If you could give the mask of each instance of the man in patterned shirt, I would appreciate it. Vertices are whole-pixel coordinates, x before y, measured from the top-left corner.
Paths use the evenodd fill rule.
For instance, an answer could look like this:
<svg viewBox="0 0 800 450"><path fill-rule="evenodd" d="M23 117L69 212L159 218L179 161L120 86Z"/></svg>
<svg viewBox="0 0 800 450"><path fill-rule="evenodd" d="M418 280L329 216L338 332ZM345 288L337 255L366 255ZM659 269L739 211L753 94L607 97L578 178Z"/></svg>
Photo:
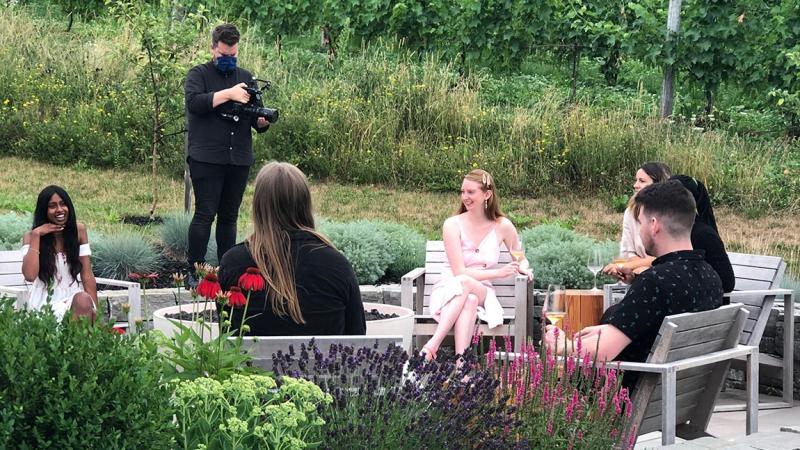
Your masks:
<svg viewBox="0 0 800 450"><path fill-rule="evenodd" d="M694 197L679 182L673 180L651 185L638 192L634 199L634 214L640 224L640 235L648 255L656 256L651 268L643 272L634 279L624 299L605 312L599 325L585 328L575 335L574 339L581 338L583 349L601 361L615 360L637 362L646 361L664 318L670 315L714 309L722 305L723 297L722 283L716 271L705 261L702 250L693 250L691 243L691 231L696 213ZM565 345L563 331L558 330L560 338L556 339L556 327L548 325L544 343L552 348ZM566 342L568 352L574 352L574 342ZM627 376L626 385L633 381Z"/></svg>

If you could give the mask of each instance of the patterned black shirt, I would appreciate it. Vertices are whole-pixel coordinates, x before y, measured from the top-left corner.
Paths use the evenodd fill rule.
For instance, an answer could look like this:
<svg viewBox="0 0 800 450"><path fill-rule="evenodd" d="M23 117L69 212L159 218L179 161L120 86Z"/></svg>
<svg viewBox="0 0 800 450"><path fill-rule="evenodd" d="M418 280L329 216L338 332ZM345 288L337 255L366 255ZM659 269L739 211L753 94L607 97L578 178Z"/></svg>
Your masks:
<svg viewBox="0 0 800 450"><path fill-rule="evenodd" d="M666 254L654 260L651 268L645 271L635 278L623 300L605 311L600 323L613 325L631 339L631 343L615 358L620 361L646 362L664 318L671 315L689 312L696 312L714 309L722 305L723 297L722 283L718 274L704 259L704 252L700 250L685 250Z"/></svg>

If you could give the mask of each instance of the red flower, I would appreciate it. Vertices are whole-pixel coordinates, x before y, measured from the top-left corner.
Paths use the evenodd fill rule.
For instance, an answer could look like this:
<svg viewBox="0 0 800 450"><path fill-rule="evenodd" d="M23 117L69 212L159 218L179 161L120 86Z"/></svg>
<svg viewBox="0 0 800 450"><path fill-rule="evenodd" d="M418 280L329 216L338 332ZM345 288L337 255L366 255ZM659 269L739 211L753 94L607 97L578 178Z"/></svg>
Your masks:
<svg viewBox="0 0 800 450"><path fill-rule="evenodd" d="M117 334L120 335L124 335L126 331L125 330L124 328L116 327L112 327L111 330L112 332Z"/></svg>
<svg viewBox="0 0 800 450"><path fill-rule="evenodd" d="M214 299L221 290L217 275L213 273L207 273L199 283L197 287L197 293L201 296L209 300Z"/></svg>
<svg viewBox="0 0 800 450"><path fill-rule="evenodd" d="M142 275L142 278L153 280L157 279L159 276L159 274L154 272L153 273L145 274Z"/></svg>
<svg viewBox="0 0 800 450"><path fill-rule="evenodd" d="M257 267L249 267L243 275L239 278L238 283L242 290L257 292L265 289L266 281Z"/></svg>
<svg viewBox="0 0 800 450"><path fill-rule="evenodd" d="M234 307L238 307L245 306L247 301L240 288L235 286L230 288L228 294L228 298L227 302L229 306Z"/></svg>
<svg viewBox="0 0 800 450"><path fill-rule="evenodd" d="M138 281L143 277L138 273L137 273L133 272L135 273L131 273L127 276L133 281Z"/></svg>

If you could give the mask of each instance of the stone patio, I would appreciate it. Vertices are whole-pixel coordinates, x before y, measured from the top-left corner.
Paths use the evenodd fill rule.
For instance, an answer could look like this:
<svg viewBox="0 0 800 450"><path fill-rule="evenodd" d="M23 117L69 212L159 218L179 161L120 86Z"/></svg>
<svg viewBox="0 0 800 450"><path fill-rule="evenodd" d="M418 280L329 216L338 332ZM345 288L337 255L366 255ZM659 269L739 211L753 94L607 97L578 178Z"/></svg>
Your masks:
<svg viewBox="0 0 800 450"><path fill-rule="evenodd" d="M665 448L678 448L682 450L722 449L749 449L772 450L800 449L800 403L796 402L793 408L765 410L759 411L758 433L747 436L745 432L745 411L733 412L713 413L708 431L713 437L706 437L688 441L677 438L675 445ZM644 449L661 448L661 435L658 431L640 436L634 449Z"/></svg>

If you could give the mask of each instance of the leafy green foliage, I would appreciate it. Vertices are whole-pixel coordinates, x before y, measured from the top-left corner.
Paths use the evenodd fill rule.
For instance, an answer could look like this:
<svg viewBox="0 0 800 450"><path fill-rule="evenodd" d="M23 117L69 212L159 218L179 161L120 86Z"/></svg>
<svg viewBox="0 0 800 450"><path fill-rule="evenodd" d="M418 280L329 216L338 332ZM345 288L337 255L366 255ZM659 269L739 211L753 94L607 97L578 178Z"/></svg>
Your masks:
<svg viewBox="0 0 800 450"><path fill-rule="evenodd" d="M426 240L420 233L407 226L401 224L381 221L376 224L382 232L385 233L389 249L388 250L393 259L386 270L385 277L393 281L397 281L404 275L415 268L424 266Z"/></svg>
<svg viewBox="0 0 800 450"><path fill-rule="evenodd" d="M0 215L0 250L12 250L19 249L22 244L22 240L25 232L31 229L32 217L10 213Z"/></svg>
<svg viewBox="0 0 800 450"><path fill-rule="evenodd" d="M373 284L385 274L388 267L396 257L390 253L390 245L386 234L377 223L363 220L350 223L322 223L319 231L329 238L336 248L343 253L350 263L360 284Z"/></svg>
<svg viewBox="0 0 800 450"><path fill-rule="evenodd" d="M57 322L51 311L15 311L11 301L0 301L0 345L3 355L0 366L0 448L127 448L160 449L173 447L176 430L172 423L173 411L169 404L171 391L163 384L161 367L156 347L147 335L121 337L104 326L89 326L84 322Z"/></svg>
<svg viewBox="0 0 800 450"><path fill-rule="evenodd" d="M188 249L188 232L192 217L190 214L172 214L165 218L159 230L161 240L170 257L182 261L186 261ZM214 227L212 227L211 233L206 252L205 261L214 266L218 265L217 250Z"/></svg>
<svg viewBox="0 0 800 450"><path fill-rule="evenodd" d="M110 237L97 237L92 242L92 260L93 270L96 276L127 280L130 273L149 273L157 270L159 263L159 255L150 244L141 235L134 233L121 233Z"/></svg>
<svg viewBox="0 0 800 450"><path fill-rule="evenodd" d="M318 413L333 401L331 396L309 381L284 377L279 388L273 378L265 375L234 375L229 379L222 381L202 377L176 383L175 390L176 421L181 433L176 436L180 448L187 449L205 448L222 449L261 448L269 449L290 448L305 448L313 443L305 441L308 435L318 435L320 427L325 424Z"/></svg>
<svg viewBox="0 0 800 450"><path fill-rule="evenodd" d="M618 252L618 244L610 241L598 243L589 238L555 224L546 224L520 231L520 237L525 246L527 257L534 272L534 283L536 288L546 288L548 284L561 284L568 288L575 288L582 289L593 287L593 275L587 268L587 259L593 248L599 247L609 260ZM598 276L598 285L612 281L604 276Z"/></svg>

